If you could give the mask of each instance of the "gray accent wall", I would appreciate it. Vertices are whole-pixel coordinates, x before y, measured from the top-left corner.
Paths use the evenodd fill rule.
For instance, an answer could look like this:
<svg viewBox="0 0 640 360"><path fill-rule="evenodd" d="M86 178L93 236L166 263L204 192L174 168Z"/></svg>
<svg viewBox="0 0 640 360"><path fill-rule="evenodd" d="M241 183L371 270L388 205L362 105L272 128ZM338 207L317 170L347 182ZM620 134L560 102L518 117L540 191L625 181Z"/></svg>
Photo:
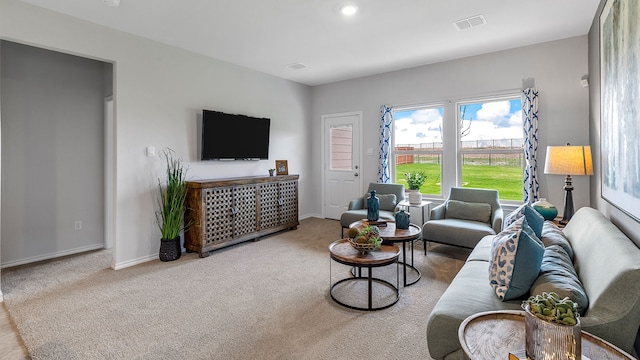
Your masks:
<svg viewBox="0 0 640 360"><path fill-rule="evenodd" d="M3 267L104 247L104 128L105 69L111 64L2 40L0 71L1 76L2 128L2 182L1 261ZM76 221L81 222L81 229L76 229Z"/></svg>
<svg viewBox="0 0 640 360"><path fill-rule="evenodd" d="M588 44L586 35L577 37L528 46L372 76L313 87L313 132L321 133L321 115L359 110L363 111L363 147L364 161L361 168L362 180L365 185L377 180L380 105L404 106L424 104L442 103L445 111L443 128L445 132L456 132L455 101L518 91L533 83L539 91L539 128L538 169L541 197L545 197L562 211L564 200L564 176L543 174L546 145L563 145L568 142L575 145L589 145L589 89L581 86L581 77L588 72L587 60ZM575 209L590 205L589 178L575 176L573 196ZM457 185L449 180L455 178L457 158L448 153L443 160L443 173L448 175L448 180L443 177L444 197L448 194L448 187ZM312 163L321 162L321 150L320 136L316 136L312 144L314 157ZM320 169L315 169L319 172L314 177L314 188L321 189ZM317 192L315 202L321 203L320 192ZM366 148L373 149L373 155L366 155ZM446 145L457 147L455 142Z"/></svg>

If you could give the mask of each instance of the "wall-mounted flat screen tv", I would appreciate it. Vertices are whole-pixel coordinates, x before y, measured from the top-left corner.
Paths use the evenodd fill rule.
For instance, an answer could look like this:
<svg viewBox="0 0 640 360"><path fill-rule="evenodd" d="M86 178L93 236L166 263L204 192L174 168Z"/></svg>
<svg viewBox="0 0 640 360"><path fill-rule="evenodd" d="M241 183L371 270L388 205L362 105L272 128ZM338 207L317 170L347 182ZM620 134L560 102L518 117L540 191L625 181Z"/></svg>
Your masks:
<svg viewBox="0 0 640 360"><path fill-rule="evenodd" d="M201 156L201 160L255 160L268 159L269 155L270 118L260 118L237 114L231 114L209 110L203 110L202 121Z"/></svg>

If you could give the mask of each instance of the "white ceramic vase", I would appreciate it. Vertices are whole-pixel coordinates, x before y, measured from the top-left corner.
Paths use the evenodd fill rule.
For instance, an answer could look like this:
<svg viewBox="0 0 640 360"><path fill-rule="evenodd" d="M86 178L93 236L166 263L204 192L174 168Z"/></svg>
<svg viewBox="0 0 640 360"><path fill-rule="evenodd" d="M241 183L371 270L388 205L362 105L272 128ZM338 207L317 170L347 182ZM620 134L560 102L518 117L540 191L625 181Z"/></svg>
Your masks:
<svg viewBox="0 0 640 360"><path fill-rule="evenodd" d="M421 204L422 199L422 195L420 191L421 190L409 190L409 203L414 204Z"/></svg>

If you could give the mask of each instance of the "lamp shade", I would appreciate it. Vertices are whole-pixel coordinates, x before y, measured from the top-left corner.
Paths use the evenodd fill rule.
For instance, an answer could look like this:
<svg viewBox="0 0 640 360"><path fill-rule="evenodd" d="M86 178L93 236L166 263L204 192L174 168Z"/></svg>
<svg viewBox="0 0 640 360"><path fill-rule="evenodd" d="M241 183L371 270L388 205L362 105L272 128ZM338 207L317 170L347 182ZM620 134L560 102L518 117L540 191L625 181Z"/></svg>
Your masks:
<svg viewBox="0 0 640 360"><path fill-rule="evenodd" d="M590 146L548 146L547 149L544 173L546 174L569 175L593 175L593 167Z"/></svg>

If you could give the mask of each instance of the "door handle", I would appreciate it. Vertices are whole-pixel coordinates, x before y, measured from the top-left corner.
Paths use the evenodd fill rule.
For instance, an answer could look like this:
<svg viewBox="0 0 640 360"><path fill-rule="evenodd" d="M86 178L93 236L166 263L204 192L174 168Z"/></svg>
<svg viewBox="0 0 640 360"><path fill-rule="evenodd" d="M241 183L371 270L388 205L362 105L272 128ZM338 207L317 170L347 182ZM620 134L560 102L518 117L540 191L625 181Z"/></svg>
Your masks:
<svg viewBox="0 0 640 360"><path fill-rule="evenodd" d="M356 172L355 174L354 172L354 176L357 177L360 175Z"/></svg>

